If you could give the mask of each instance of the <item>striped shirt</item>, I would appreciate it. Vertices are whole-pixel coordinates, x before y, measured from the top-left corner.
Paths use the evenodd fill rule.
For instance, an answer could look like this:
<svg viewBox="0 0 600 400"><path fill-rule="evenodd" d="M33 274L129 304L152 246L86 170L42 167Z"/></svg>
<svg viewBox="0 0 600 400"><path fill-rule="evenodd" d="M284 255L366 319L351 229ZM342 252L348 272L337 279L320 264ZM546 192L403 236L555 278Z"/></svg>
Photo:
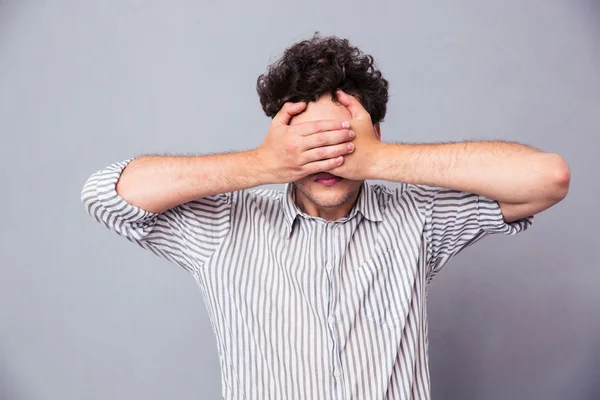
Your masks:
<svg viewBox="0 0 600 400"><path fill-rule="evenodd" d="M81 194L83 203L91 216L118 234L190 272L202 292L215 335L221 364L222 398L228 399L429 399L428 331L426 301L428 283L458 252L491 233L515 234L526 229L533 221L533 216L505 224L498 202L479 195L423 185L401 184L393 190L383 185L363 183L357 201L348 216L331 222L304 213L296 206L294 184L287 184L285 190L251 189L211 196L180 205L159 214L149 212L127 203L115 190L118 179L129 160L108 166L92 175L86 182Z"/></svg>

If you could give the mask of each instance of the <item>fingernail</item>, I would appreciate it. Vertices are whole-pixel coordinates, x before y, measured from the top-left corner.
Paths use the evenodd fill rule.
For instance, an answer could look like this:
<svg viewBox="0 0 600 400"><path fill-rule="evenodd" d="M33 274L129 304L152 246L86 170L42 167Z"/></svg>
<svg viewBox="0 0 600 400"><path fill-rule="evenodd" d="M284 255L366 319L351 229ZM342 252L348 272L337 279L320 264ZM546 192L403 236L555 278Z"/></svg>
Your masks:
<svg viewBox="0 0 600 400"><path fill-rule="evenodd" d="M354 145L353 143L349 143L347 144L348 150L352 151L354 149Z"/></svg>
<svg viewBox="0 0 600 400"><path fill-rule="evenodd" d="M349 134L350 138L354 138L355 136L355 132L351 130L350 129Z"/></svg>
<svg viewBox="0 0 600 400"><path fill-rule="evenodd" d="M348 121L344 121L343 123L342 121L342 127L344 128L348 128L350 127L350 123Z"/></svg>

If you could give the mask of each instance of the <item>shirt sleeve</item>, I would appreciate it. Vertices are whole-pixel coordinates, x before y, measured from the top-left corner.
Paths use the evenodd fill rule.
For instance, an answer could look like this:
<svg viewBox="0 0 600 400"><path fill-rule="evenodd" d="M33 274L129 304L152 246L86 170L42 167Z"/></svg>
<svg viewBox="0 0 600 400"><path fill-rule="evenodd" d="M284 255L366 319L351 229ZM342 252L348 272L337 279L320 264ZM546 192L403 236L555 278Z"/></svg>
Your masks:
<svg viewBox="0 0 600 400"><path fill-rule="evenodd" d="M174 207L162 213L153 213L130 204L116 192L116 185L124 169L133 159L113 164L91 175L82 189L81 200L91 217L111 230L168 261L180 266L193 273L206 262L222 242L230 230L230 216L233 193L229 193L210 196Z"/></svg>
<svg viewBox="0 0 600 400"><path fill-rule="evenodd" d="M529 216L510 223L505 222L499 203L495 200L480 195L448 189L423 185L410 185L409 191L424 219L424 235L427 242L427 266L429 279L439 272L456 254L489 234L496 234L515 235L527 229L533 222L533 216Z"/></svg>

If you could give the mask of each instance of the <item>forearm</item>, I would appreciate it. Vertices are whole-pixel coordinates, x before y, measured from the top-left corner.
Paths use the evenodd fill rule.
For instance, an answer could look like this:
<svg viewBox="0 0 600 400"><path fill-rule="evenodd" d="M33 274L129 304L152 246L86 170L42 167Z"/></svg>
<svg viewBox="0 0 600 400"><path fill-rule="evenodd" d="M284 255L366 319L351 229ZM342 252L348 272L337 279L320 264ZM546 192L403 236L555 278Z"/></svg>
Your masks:
<svg viewBox="0 0 600 400"><path fill-rule="evenodd" d="M562 158L558 154L542 152L518 143L496 142L462 142L445 144L383 144L377 163L376 179L436 186L478 194L502 202L516 204L529 202L555 195L559 197L560 193L555 193L560 186L561 174L565 170Z"/></svg>
<svg viewBox="0 0 600 400"><path fill-rule="evenodd" d="M145 156L135 159L123 170L116 187L117 193L129 203L148 211L158 213L183 203L204 197L212 195L245 189L269 183L264 171L259 170L260 165L257 161L254 151L200 156Z"/></svg>

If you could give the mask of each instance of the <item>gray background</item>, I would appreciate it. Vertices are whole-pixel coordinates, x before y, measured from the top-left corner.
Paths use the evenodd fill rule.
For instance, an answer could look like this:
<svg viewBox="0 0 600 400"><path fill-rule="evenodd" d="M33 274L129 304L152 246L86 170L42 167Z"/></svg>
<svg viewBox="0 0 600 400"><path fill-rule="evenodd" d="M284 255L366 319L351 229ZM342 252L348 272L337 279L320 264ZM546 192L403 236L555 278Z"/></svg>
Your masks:
<svg viewBox="0 0 600 400"><path fill-rule="evenodd" d="M220 377L216 346L200 292L186 272L161 260L94 223L84 211L78 195L87 176L112 162L149 152L202 153L249 149L260 144L270 121L262 114L254 89L256 76L289 45L318 31L347 37L377 58L392 87L388 118L382 127L385 141L423 142L476 139L514 140L563 155L572 169L571 192L563 203L537 216L533 228L518 237L490 237L462 253L434 280L429 295L432 390L434 399L600 399L600 245L598 201L600 190L597 158L600 147L600 3L591 1L497 1L465 0L436 3L412 1L145 1L0 1L0 160L1 164L0 399L219 399Z"/></svg>

